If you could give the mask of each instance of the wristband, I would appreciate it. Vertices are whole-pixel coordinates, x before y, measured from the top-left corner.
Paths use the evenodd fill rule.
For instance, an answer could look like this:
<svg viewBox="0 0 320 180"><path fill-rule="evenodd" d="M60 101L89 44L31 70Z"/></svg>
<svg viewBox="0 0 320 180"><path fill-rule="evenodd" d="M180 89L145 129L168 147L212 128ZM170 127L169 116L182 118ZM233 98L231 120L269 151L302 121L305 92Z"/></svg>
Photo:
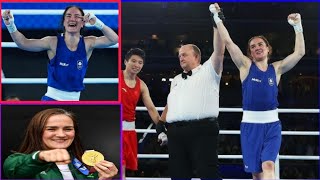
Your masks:
<svg viewBox="0 0 320 180"><path fill-rule="evenodd" d="M303 30L303 29L301 21L298 23L296 25L292 19L289 19L288 22L291 26L292 25L296 34L301 32L302 34Z"/></svg>
<svg viewBox="0 0 320 180"><path fill-rule="evenodd" d="M296 34L301 32L302 34L303 30L301 22L299 23L298 24L293 26L294 30Z"/></svg>
<svg viewBox="0 0 320 180"><path fill-rule="evenodd" d="M96 21L94 25L97 29L102 30L103 29L103 25L104 27L105 25L102 21L97 18L96 17Z"/></svg>
<svg viewBox="0 0 320 180"><path fill-rule="evenodd" d="M93 26L100 30L101 30L104 28L102 27L106 25L100 20L92 13L90 13L89 20L93 18L96 18L96 20L95 24L91 25L89 22L85 24L87 25L85 26L91 27L89 26Z"/></svg>
<svg viewBox="0 0 320 180"><path fill-rule="evenodd" d="M9 33L13 33L17 31L16 24L15 26L14 22L13 22L8 25L6 25L7 29L8 29Z"/></svg>
<svg viewBox="0 0 320 180"><path fill-rule="evenodd" d="M213 18L216 24L217 24L222 21L220 18L218 13L215 13L213 16Z"/></svg>
<svg viewBox="0 0 320 180"><path fill-rule="evenodd" d="M15 26L14 19L13 15L12 13L12 18L9 18L9 24L7 24L9 25L5 24L10 34L11 33L15 33L13 32L17 31L16 24ZM4 17L3 20L5 20Z"/></svg>
<svg viewBox="0 0 320 180"><path fill-rule="evenodd" d="M165 123L164 121L159 120L157 124L156 125L156 129L157 135L158 135L163 132L166 132Z"/></svg>

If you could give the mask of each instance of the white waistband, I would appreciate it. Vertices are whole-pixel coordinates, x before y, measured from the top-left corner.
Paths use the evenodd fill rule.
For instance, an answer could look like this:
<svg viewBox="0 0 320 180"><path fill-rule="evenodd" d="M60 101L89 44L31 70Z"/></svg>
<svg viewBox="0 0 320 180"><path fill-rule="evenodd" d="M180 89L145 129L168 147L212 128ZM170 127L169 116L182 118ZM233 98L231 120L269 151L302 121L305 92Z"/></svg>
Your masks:
<svg viewBox="0 0 320 180"><path fill-rule="evenodd" d="M122 123L122 130L135 130L135 121L129 121L131 122L123 120Z"/></svg>
<svg viewBox="0 0 320 180"><path fill-rule="evenodd" d="M49 86L47 87L47 91L45 95L46 96L47 96L53 99L60 101L79 101L80 97L80 93L81 93L80 91L76 92L70 92L59 90L55 88Z"/></svg>
<svg viewBox="0 0 320 180"><path fill-rule="evenodd" d="M250 111L244 110L243 113L242 122L253 123L269 123L279 121L278 113L278 109L274 109L276 110L264 111Z"/></svg>

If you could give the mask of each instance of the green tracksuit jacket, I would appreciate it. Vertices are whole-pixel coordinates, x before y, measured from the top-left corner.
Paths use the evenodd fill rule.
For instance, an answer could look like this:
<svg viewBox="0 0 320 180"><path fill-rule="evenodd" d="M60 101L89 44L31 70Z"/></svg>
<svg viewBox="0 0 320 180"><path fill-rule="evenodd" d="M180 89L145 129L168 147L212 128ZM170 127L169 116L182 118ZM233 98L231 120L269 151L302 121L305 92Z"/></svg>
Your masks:
<svg viewBox="0 0 320 180"><path fill-rule="evenodd" d="M9 156L5 161L3 166L4 172L4 176L11 179L63 179L63 177L55 163L51 163L45 162L39 160L39 153L34 152L30 154L15 153ZM83 174L78 170L70 163L68 166L75 180L76 179L98 179L98 173L96 172L92 174L87 175L87 176Z"/></svg>

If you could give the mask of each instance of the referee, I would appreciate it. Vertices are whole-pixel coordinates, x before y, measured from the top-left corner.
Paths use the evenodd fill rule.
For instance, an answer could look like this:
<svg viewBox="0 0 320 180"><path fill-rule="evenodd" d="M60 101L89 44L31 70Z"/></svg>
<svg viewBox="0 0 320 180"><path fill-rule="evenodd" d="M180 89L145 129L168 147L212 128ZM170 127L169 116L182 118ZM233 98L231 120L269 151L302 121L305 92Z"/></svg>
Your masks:
<svg viewBox="0 0 320 180"><path fill-rule="evenodd" d="M213 41L214 51L209 59L202 65L200 64L201 60L201 51L196 45L192 44L183 45L179 51L179 61L183 72L175 77L172 82L170 92L167 99L167 104L161 117L161 121L157 124L158 139L161 140L161 135L166 132L168 136L169 162L169 171L171 179L190 179L194 177L199 177L202 179L220 179L218 171L218 161L217 146L219 130L219 126L217 118L219 113L219 87L223 66L223 61L225 46L222 42L215 26L213 27ZM167 132L165 128L165 120L167 123Z"/></svg>

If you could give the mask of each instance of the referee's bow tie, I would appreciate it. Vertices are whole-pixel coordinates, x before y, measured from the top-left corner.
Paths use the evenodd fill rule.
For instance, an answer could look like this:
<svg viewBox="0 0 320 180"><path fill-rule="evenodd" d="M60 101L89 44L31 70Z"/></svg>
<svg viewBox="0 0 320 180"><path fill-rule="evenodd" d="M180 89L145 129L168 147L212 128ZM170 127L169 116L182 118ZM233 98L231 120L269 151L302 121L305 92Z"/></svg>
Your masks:
<svg viewBox="0 0 320 180"><path fill-rule="evenodd" d="M182 77L183 79L187 79L187 77L192 75L192 70L188 71L187 73L183 72L182 73Z"/></svg>

